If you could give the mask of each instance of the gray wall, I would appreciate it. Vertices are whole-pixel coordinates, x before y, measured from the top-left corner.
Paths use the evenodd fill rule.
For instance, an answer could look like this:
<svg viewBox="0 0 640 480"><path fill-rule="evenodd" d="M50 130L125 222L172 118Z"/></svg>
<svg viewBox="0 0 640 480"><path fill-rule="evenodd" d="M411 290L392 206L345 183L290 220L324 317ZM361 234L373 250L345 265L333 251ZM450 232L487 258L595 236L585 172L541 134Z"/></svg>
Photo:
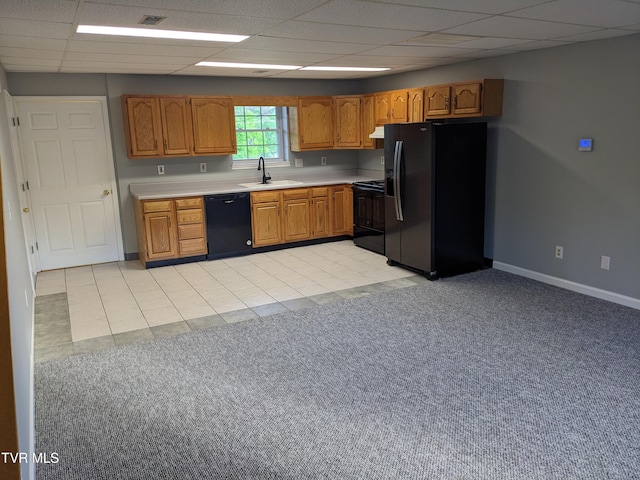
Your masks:
<svg viewBox="0 0 640 480"><path fill-rule="evenodd" d="M163 77L124 75L70 75L8 74L13 95L68 95L87 94L108 96L117 173L119 178L126 252L136 251L132 211L128 194L129 182L158 181L154 160L130 160L126 158L119 97L123 93L168 93L310 95L363 93L483 78L505 78L503 116L489 120L489 138L487 190L486 256L510 265L635 298L640 298L640 252L637 246L640 233L640 165L634 146L639 129L640 68L636 53L640 50L640 34L617 38L495 57L416 72L385 76L359 81L315 81L194 77ZM332 151L304 154L305 168L316 168L320 155L327 155L333 168L359 168L383 174L379 161L381 150L337 153ZM161 180L202 179L196 168L201 159L164 160L168 174ZM228 157L210 157L207 162L214 175L231 175ZM577 152L577 141L580 136L594 137L594 152L582 153ZM600 270L600 255L611 256L611 271ZM564 260L554 259L554 245L564 246Z"/></svg>
<svg viewBox="0 0 640 480"><path fill-rule="evenodd" d="M9 133L4 95L0 95L0 154L2 177L2 192L6 256L9 285L9 302L12 356L19 448L21 452L32 452L34 439L32 434L33 430L32 418L33 408L32 382L33 378L33 309L34 297L23 230L19 196ZM0 66L0 90L6 89L7 83L4 70ZM28 479L29 465L23 464L21 468L21 478Z"/></svg>
<svg viewBox="0 0 640 480"><path fill-rule="evenodd" d="M488 158L487 236L491 251L485 252L496 261L627 296L640 300L640 156L637 143L640 133L640 34L480 60L423 71L372 79L364 82L363 91L367 92L492 77L505 79L503 116L491 121ZM580 137L594 138L593 152L577 152L577 142ZM600 255L611 256L611 269L607 271L600 268ZM564 247L564 260L553 258L556 244Z"/></svg>

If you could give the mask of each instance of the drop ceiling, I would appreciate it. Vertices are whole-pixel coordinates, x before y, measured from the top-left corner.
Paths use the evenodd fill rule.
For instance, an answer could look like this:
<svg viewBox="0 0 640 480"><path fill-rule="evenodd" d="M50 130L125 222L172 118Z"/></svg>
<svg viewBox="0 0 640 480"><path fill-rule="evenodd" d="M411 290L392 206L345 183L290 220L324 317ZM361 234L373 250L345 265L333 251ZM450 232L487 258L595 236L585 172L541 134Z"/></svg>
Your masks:
<svg viewBox="0 0 640 480"><path fill-rule="evenodd" d="M353 78L385 75L525 51L632 34L640 32L640 0L90 0L0 0L0 63L7 72L116 73L133 74L307 78ZM168 29L249 35L248 39L236 44L95 35L74 33L79 24ZM263 69L231 69L194 66L199 61L231 62L317 66L388 67L386 72L287 71ZM158 26L138 25L148 15L166 17Z"/></svg>

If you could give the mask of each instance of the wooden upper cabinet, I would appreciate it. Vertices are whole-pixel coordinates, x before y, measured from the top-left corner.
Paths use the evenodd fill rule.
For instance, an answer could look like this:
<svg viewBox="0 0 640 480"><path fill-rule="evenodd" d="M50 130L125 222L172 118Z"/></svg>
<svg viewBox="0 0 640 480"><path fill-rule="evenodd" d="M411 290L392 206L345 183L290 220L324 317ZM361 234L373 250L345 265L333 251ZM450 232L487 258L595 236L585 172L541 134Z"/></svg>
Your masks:
<svg viewBox="0 0 640 480"><path fill-rule="evenodd" d="M382 92L374 94L375 108L375 125L383 125L390 122L391 116L391 100L389 92Z"/></svg>
<svg viewBox="0 0 640 480"><path fill-rule="evenodd" d="M162 122L163 140L163 150L165 155L180 155L184 156L192 153L193 140L189 107L188 101L188 97L160 97L159 102Z"/></svg>
<svg viewBox="0 0 640 480"><path fill-rule="evenodd" d="M289 109L290 131L290 145L292 151L316 150L333 148L334 142L333 101L331 97L303 97L298 100L298 105Z"/></svg>
<svg viewBox="0 0 640 480"><path fill-rule="evenodd" d="M482 87L481 83L471 83L467 84L457 84L453 86L453 115L472 114L479 113L481 110L481 99Z"/></svg>
<svg viewBox="0 0 640 480"><path fill-rule="evenodd" d="M148 157L161 156L163 153L162 130L159 101L157 97L145 96L123 96L122 101L123 117L125 125L125 134L127 145L128 154L130 158L141 157Z"/></svg>
<svg viewBox="0 0 640 480"><path fill-rule="evenodd" d="M425 93L425 116L427 117L437 115L449 115L450 109L451 85L441 85L439 86L435 86L427 87Z"/></svg>
<svg viewBox="0 0 640 480"><path fill-rule="evenodd" d="M361 148L363 135L362 126L362 98L359 96L340 96L334 98L334 107L336 131L335 143L335 147L340 148Z"/></svg>
<svg viewBox="0 0 640 480"><path fill-rule="evenodd" d="M376 126L375 117L375 95L364 95L362 98L362 116L363 138L363 148L376 148L376 139L369 138L369 136L374 130Z"/></svg>
<svg viewBox="0 0 640 480"><path fill-rule="evenodd" d="M424 121L424 89L421 88L409 90L408 95L408 122L420 122Z"/></svg>
<svg viewBox="0 0 640 480"><path fill-rule="evenodd" d="M503 89L504 83L503 79L486 79L470 82L464 82L426 87L425 102L425 116L435 118L470 117L498 116L502 114Z"/></svg>
<svg viewBox="0 0 640 480"><path fill-rule="evenodd" d="M408 114L409 110L408 105L408 99L409 95L408 90L399 90L390 92L391 112L390 119L390 123L403 123L408 121Z"/></svg>
<svg viewBox="0 0 640 480"><path fill-rule="evenodd" d="M215 155L236 153L235 119L233 101L232 97L191 97L191 109L194 137L194 153L199 154Z"/></svg>

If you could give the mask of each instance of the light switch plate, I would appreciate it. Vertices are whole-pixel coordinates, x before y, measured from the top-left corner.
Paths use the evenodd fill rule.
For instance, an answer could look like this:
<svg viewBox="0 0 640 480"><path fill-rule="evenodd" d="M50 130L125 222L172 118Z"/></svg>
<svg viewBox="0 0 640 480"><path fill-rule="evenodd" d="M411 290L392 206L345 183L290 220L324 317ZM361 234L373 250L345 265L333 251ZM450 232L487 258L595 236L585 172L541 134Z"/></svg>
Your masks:
<svg viewBox="0 0 640 480"><path fill-rule="evenodd" d="M303 167L303 159L301 158L296 158L294 161L295 168L296 167Z"/></svg>

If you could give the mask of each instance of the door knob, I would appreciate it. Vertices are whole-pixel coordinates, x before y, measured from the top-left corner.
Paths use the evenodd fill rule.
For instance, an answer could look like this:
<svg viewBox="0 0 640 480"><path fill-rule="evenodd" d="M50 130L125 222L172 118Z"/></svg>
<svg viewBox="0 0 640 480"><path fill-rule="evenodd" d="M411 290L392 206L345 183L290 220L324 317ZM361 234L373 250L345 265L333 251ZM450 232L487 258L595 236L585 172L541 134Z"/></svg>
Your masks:
<svg viewBox="0 0 640 480"><path fill-rule="evenodd" d="M110 194L110 190L106 189L103 192L104 195L107 196Z"/></svg>
<svg viewBox="0 0 640 480"><path fill-rule="evenodd" d="M25 213L29 213L29 208L27 207L25 207L21 210Z"/></svg>

